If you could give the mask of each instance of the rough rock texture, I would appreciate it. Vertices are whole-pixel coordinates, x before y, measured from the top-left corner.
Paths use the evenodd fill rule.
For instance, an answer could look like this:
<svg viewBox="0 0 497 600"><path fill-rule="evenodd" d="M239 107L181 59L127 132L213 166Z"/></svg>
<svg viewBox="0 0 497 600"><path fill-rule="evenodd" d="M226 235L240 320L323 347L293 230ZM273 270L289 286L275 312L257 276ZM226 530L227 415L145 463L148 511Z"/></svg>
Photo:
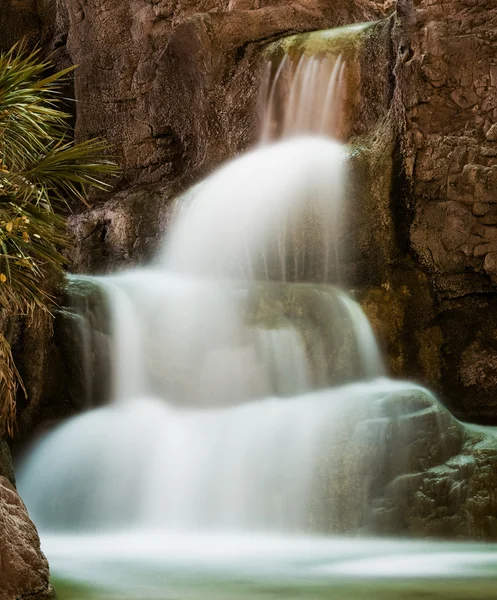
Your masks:
<svg viewBox="0 0 497 600"><path fill-rule="evenodd" d="M172 6L168 3L123 3L117 0L105 4L67 1L70 20L67 47L73 61L80 65L75 77L75 90L78 101L76 132L79 137L104 135L115 145L123 170L123 178L118 187L126 189L154 185L156 194L171 197L210 171L224 160L247 148L257 137L257 104L259 96L260 45L283 34L329 27L373 18L381 14L381 9L371 2L342 0L332 6L323 1L230 3L221 1L197 2ZM121 201L112 201L84 218L84 226L79 226L77 216L73 220L78 245L97 247L101 242L98 233L107 221L115 232L114 239L118 247L130 245L128 240L119 238L123 230L120 223L112 225L113 220L121 221ZM104 262L105 269L140 260L144 253L125 251ZM156 238L164 231L164 222L155 220L153 201L147 238ZM91 255L82 261L76 256L76 268L103 270L97 253L95 263ZM82 238L80 233L93 228L94 232ZM157 191L165 182L166 190ZM127 190L119 198L127 197Z"/></svg>
<svg viewBox="0 0 497 600"><path fill-rule="evenodd" d="M162 232L166 230L171 215L172 205L171 200L175 194L168 186L141 186L115 193L111 198L88 213L84 213L70 218L70 225L76 240L72 256L78 271L84 273L115 271L115 267L133 264L142 264L153 257L163 238Z"/></svg>
<svg viewBox="0 0 497 600"><path fill-rule="evenodd" d="M319 480L321 493L313 506L313 524L317 530L343 534L360 532L372 535L400 535L453 539L491 540L497 537L497 519L495 511L497 500L497 435L495 430L462 425L428 391L417 388L390 391L377 389L377 397L370 395L362 401L351 394L349 406L344 403L335 415L336 430L330 422L328 441L323 449Z"/></svg>
<svg viewBox="0 0 497 600"><path fill-rule="evenodd" d="M0 3L0 29L1 35L0 46L0 50L6 51L21 39L24 38L36 44L40 29L40 22L36 0L2 0Z"/></svg>
<svg viewBox="0 0 497 600"><path fill-rule="evenodd" d="M419 474L401 479L399 489L394 481L392 492L402 498L397 517L397 522L393 520L391 532L395 531L399 521L406 523L408 531L418 536L449 537L482 540L493 540L497 538L496 496L497 448L497 436L487 430L473 430L466 426L463 430L463 445L461 451L443 463Z"/></svg>
<svg viewBox="0 0 497 600"><path fill-rule="evenodd" d="M487 540L495 539L497 535L496 501L497 437L493 430L466 427L454 419L446 409L426 396L416 393L401 403L394 397L389 410L398 413L388 437L391 449L390 460L383 463L386 474L398 473L382 489L375 487L377 497L373 498L370 531L391 534L403 532L415 537L424 537ZM414 411L412 405L418 403L418 408Z"/></svg>
<svg viewBox="0 0 497 600"><path fill-rule="evenodd" d="M53 592L49 582L49 569L47 561L40 549L40 541L35 527L31 521L24 505L11 483L5 478L0 476L0 600L21 600L49 598L53 597Z"/></svg>
<svg viewBox="0 0 497 600"><path fill-rule="evenodd" d="M398 3L395 36L398 47L397 63L395 68L397 116L402 122L401 147L407 192L395 200L403 203L404 221L411 223L406 242L428 279L433 301L426 304L425 315L418 325L417 355L430 354L439 364L438 372L425 377L425 382L436 387L457 415L478 420L496 421L497 374L497 320L495 308L497 300L497 142L495 138L497 114L497 7L494 1L451 0L442 4L431 0L416 2L402 0ZM423 332L433 332L423 340Z"/></svg>
<svg viewBox="0 0 497 600"><path fill-rule="evenodd" d="M0 438L0 476L3 476L13 484L15 484L15 477L12 462L11 452L8 444L5 439Z"/></svg>
<svg viewBox="0 0 497 600"><path fill-rule="evenodd" d="M230 3L226 0L207 0L184 3L131 1L84 2L67 0L70 23L67 46L72 60L80 65L75 80L76 97L79 101L77 120L77 135L84 137L105 134L118 150L126 179L133 182L146 183L179 178L189 183L254 140L253 111L247 109L254 103L256 94L253 46L283 34L339 25L371 18L378 14L371 2L343 0L331 4L323 1Z"/></svg>
<svg viewBox="0 0 497 600"><path fill-rule="evenodd" d="M338 0L331 3L325 0L191 0L184 2L137 0L100 0L96 2L85 0L16 0L17 13L7 0L8 9L0 10L0 22L7 33L0 41L0 49L4 49L21 36L41 40L44 47L51 53L57 67L78 64L74 84L76 103L76 137L105 136L114 146L124 173L117 189L131 190L154 187L152 194L173 195L252 143L257 135L256 105L259 97L259 50L263 44L282 35L370 20L383 16L385 7L380 0ZM95 214L85 215L82 227L73 219L78 245L96 247L102 242L98 232L114 219L121 220L119 202L111 199L109 207L99 207ZM102 264L100 257L79 260L85 249L76 256L75 269L105 270L143 258L142 252L109 252L118 255ZM148 238L155 238L165 225L151 218ZM116 233L114 239L119 247L130 243ZM88 232L94 219L94 238ZM120 223L110 227L121 231ZM117 198L126 198L127 191Z"/></svg>
<svg viewBox="0 0 497 600"><path fill-rule="evenodd" d="M386 89L383 95L374 90L366 77L362 83L365 113L358 112L358 135L351 139L356 150L352 179L357 187L352 193L352 223L356 223L350 256L355 263L349 281L364 291L359 296L387 353L393 374L418 380L436 390L457 417L489 423L497 422L497 320L495 308L497 303L497 216L494 212L496 188L497 151L496 130L497 82L495 72L497 61L497 8L493 2L452 1L446 2L400 0L397 5L386 40L379 34L368 41L371 51L364 54L362 72L380 73ZM377 121L366 111L372 103Z"/></svg>

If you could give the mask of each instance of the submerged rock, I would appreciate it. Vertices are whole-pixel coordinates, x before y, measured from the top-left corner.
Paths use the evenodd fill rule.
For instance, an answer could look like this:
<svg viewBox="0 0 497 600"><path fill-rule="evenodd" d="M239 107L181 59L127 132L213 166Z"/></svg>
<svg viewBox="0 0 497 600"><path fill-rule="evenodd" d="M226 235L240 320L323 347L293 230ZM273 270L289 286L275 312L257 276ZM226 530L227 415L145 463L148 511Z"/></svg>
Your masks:
<svg viewBox="0 0 497 600"><path fill-rule="evenodd" d="M340 436L330 441L328 451L323 454L321 470L322 497L314 505L313 522L314 530L338 533L361 533L371 535L405 535L409 537L493 541L497 539L497 431L492 428L477 427L459 422L428 391L418 390L388 393L363 409L367 420L349 418L344 420Z"/></svg>
<svg viewBox="0 0 497 600"><path fill-rule="evenodd" d="M413 494L407 494L404 519L406 530L417 537L434 537L482 540L497 540L497 519L496 515L497 501L497 436L493 428L476 428L460 425L463 436L462 450L441 464L424 471Z"/></svg>
<svg viewBox="0 0 497 600"><path fill-rule="evenodd" d="M315 529L338 533L366 533L372 535L406 534L419 535L423 528L416 530L412 523L422 520L425 515L419 514L419 507L411 501L421 490L432 469L436 469L463 451L465 428L426 390L392 382L383 394L371 398L362 405L360 412L350 410L337 430L337 435L323 454L323 465L321 469L322 495L316 506ZM448 528L447 533L454 533Z"/></svg>

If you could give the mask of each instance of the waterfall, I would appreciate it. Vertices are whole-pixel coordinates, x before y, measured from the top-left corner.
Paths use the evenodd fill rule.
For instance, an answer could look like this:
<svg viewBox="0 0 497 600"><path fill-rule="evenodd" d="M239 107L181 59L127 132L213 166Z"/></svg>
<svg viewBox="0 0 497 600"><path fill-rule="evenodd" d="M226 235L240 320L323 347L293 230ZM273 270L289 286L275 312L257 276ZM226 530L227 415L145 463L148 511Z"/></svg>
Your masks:
<svg viewBox="0 0 497 600"><path fill-rule="evenodd" d="M265 68L265 79L262 88L264 92L264 112L261 139L265 142L280 138L312 133L338 139L342 137L340 117L344 100L344 77L346 65L342 55L335 56L331 54L320 56L303 54L293 61L289 54L285 54L273 74L275 68L272 60L268 58Z"/></svg>
<svg viewBox="0 0 497 600"><path fill-rule="evenodd" d="M37 443L19 471L19 487L36 524L42 532L135 529L175 531L239 531L316 532L345 530L345 522L362 523L372 475L348 464L359 450L371 461L382 462L385 450L381 439L388 425L381 408L390 395L414 388L384 380L384 366L371 328L359 305L338 287L343 253L341 239L347 204L343 194L348 151L330 136L338 139L345 63L341 56L302 57L297 61L285 57L276 69L267 69L267 95L262 140L283 139L254 149L227 163L180 199L162 250L150 265L108 276L82 278L106 297L110 320L109 404L71 419ZM374 433L364 434L363 420L371 420Z"/></svg>
<svg viewBox="0 0 497 600"><path fill-rule="evenodd" d="M332 276L335 280L340 258L340 233L343 223L345 209L343 195L346 152L340 144L324 138L300 137L260 148L233 160L193 189L188 196L186 207L178 211L168 238L164 254L161 258L166 268L179 272L211 277L287 281L329 281Z"/></svg>

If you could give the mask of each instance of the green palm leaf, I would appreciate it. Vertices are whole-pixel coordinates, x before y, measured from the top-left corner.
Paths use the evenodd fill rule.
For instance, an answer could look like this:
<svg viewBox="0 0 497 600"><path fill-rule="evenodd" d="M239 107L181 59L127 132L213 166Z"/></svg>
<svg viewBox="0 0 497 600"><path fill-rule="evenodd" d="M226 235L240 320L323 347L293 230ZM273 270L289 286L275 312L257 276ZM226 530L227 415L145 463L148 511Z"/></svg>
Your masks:
<svg viewBox="0 0 497 600"><path fill-rule="evenodd" d="M33 318L37 310L50 311L54 303L54 283L62 278L66 262L62 252L67 242L65 215L74 199L87 203L87 190L91 187L104 191L110 189L109 178L117 173L117 166L107 155L110 147L101 140L90 140L75 144L69 135L68 116L62 109L62 91L66 76L74 67L49 75L51 64L41 58L39 50L29 52L23 44L18 44L8 52L0 55L0 313L8 317L20 315ZM15 410L15 391L21 382L13 361L7 341L0 333L0 434L6 430L12 435Z"/></svg>

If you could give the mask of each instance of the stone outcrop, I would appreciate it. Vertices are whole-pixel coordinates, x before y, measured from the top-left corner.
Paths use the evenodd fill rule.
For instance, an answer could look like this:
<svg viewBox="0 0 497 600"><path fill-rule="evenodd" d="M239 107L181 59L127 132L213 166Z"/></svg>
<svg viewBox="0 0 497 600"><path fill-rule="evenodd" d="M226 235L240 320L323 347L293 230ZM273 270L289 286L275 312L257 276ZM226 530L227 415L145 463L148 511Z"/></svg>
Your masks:
<svg viewBox="0 0 497 600"><path fill-rule="evenodd" d="M9 1L3 0L0 6L0 29L1 33L0 49L4 51L9 49L23 38L28 40L32 43L36 43L40 33L40 22L36 0L15 0Z"/></svg>
<svg viewBox="0 0 497 600"><path fill-rule="evenodd" d="M12 464L12 460L10 448L6 440L1 438L0 439L0 477L5 477L10 483L15 484L15 476Z"/></svg>
<svg viewBox="0 0 497 600"><path fill-rule="evenodd" d="M112 271L116 267L132 264L142 264L152 258L158 249L163 238L162 233L167 228L172 209L172 200L176 195L170 186L141 186L115 193L109 200L97 206L94 210L70 217L70 225L77 242L72 253L72 257L80 272L87 273Z"/></svg>
<svg viewBox="0 0 497 600"><path fill-rule="evenodd" d="M78 247L98 246L102 243L99 233L107 222L112 230L120 229L112 220L123 221L119 213L130 188L155 186L155 194L171 197L209 172L223 161L250 146L258 138L257 105L259 98L260 47L282 35L372 19L382 14L381 6L368 1L354 2L343 0L331 7L327 1L230 3L221 1L191 3L186 7L171 8L170 3L148 4L140 8L116 1L104 9L113 19L97 18L101 11L98 4L67 3L70 20L67 48L73 61L80 65L75 75L75 92L78 103L76 133L79 138L104 134L115 146L124 175L117 187L127 190L117 199L83 218L84 226L79 225L77 216L72 219ZM76 269L104 270L139 260L144 254L110 251L114 256L100 264L90 256L82 263L75 257ZM164 222L154 221L154 201L148 226L148 240L162 234Z"/></svg>
<svg viewBox="0 0 497 600"><path fill-rule="evenodd" d="M279 0L197 0L179 3L166 0L150 2L144 0L92 2L85 0L42 0L37 3L26 0L15 0L16 7L2 14L2 23L8 34L0 45L4 48L20 35L39 36L60 67L70 61L79 65L74 82L77 104L76 131L77 137L105 136L116 147L126 184L149 183L179 178L189 182L253 141L253 115L250 110L256 90L253 47L286 34L331 27L377 18L385 13L383 2L372 0L339 0L332 3L322 0L283 1Z"/></svg>
<svg viewBox="0 0 497 600"><path fill-rule="evenodd" d="M6 478L0 476L0 600L12 600L47 599L53 597L53 592L49 582L49 569L47 561L40 548L40 541L35 527L31 521L24 505L11 483Z"/></svg>
<svg viewBox="0 0 497 600"><path fill-rule="evenodd" d="M312 523L316 530L342 534L358 533L391 536L400 534L414 538L495 540L497 533L497 519L495 515L497 474L497 436L494 430L461 424L428 392L420 388L390 390L379 387L361 402L350 393L349 402L337 409L335 424L330 423L319 476L321 495L313 502Z"/></svg>
<svg viewBox="0 0 497 600"><path fill-rule="evenodd" d="M462 424L456 421L445 408L428 396L419 392L406 396L400 403L398 397L391 398L391 405L386 407L386 413L397 413L391 420L391 429L388 436L390 448L386 453L389 458L383 462L382 474L394 475L383 488L377 484L381 481L381 473L374 481L375 492L372 497L369 529L372 533L393 534L404 532L414 537L424 537L483 540L494 540L497 535L497 519L495 515L497 474L497 437L494 431Z"/></svg>
<svg viewBox="0 0 497 600"><path fill-rule="evenodd" d="M495 135L497 86L497 9L493 2L470 2L463 0L453 0L444 6L427 1L414 8L404 1L398 7L403 38L408 44L405 50L410 56L401 84L406 111L406 142L411 156L408 173L413 179L414 207L415 217L411 232L412 245L421 263L432 272L437 293L446 298L456 298L490 289L495 282L495 266L497 210L497 144Z"/></svg>

